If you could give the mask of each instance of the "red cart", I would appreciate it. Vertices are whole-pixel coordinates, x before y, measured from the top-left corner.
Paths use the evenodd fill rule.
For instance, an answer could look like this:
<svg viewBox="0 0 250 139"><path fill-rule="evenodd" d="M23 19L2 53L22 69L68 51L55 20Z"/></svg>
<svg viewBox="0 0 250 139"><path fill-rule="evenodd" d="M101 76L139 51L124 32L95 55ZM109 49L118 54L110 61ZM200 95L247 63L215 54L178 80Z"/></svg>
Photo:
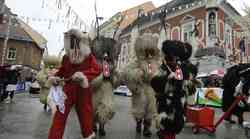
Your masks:
<svg viewBox="0 0 250 139"><path fill-rule="evenodd" d="M214 109L207 107L201 107L191 106L187 106L186 113L186 115L187 121L193 123L194 125L192 128L193 133L198 133L200 129L204 129L211 133L213 133L216 131L216 127L230 114L233 109L241 100L245 99L245 97L241 96L237 96L236 100L234 102L230 107L219 119L219 120L214 123L215 119L214 121L215 114Z"/></svg>

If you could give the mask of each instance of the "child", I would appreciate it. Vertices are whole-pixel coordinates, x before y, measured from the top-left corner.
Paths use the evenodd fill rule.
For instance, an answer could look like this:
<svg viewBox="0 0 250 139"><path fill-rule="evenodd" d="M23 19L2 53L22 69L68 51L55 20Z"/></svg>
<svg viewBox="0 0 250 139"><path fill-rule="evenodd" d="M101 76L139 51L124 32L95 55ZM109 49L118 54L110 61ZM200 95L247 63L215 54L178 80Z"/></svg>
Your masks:
<svg viewBox="0 0 250 139"><path fill-rule="evenodd" d="M49 91L48 97L47 99L47 103L50 107L52 111L52 115L53 117L57 110L58 110L62 113L64 113L65 109L64 102L66 99L66 95L64 94L62 86L58 83L60 82L54 82Z"/></svg>

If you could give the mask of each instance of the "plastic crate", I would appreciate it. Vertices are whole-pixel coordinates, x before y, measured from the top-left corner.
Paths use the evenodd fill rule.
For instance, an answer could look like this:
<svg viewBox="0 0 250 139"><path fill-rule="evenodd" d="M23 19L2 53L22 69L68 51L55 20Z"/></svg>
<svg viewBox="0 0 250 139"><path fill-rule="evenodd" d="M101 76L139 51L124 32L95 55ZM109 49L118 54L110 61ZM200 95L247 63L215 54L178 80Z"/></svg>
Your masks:
<svg viewBox="0 0 250 139"><path fill-rule="evenodd" d="M188 106L186 111L186 115L187 121L188 121L195 124L195 126L204 127L213 127L214 125L214 112L215 114L214 110L208 107L200 107L192 106L194 107Z"/></svg>

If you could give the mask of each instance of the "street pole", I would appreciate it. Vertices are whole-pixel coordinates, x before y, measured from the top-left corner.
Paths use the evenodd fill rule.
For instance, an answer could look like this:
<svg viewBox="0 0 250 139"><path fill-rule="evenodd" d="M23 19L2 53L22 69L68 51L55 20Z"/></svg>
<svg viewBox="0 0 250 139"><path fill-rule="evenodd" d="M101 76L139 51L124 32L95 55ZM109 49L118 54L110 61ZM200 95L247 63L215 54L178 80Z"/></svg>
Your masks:
<svg viewBox="0 0 250 139"><path fill-rule="evenodd" d="M11 15L7 15L8 17L7 25L5 39L4 38L3 50L2 59L1 66L4 66L5 56L6 58L6 51L8 43L10 31L11 21Z"/></svg>

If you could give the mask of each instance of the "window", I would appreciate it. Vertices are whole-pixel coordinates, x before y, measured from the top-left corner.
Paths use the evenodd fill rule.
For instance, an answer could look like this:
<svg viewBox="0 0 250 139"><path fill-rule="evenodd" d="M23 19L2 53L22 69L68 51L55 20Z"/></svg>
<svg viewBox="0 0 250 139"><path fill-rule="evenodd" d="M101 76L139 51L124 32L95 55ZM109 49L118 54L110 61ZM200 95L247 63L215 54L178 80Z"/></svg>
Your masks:
<svg viewBox="0 0 250 139"><path fill-rule="evenodd" d="M145 14L143 9L139 9L138 12L138 17L141 17L145 15Z"/></svg>
<svg viewBox="0 0 250 139"><path fill-rule="evenodd" d="M4 18L3 14L0 14L0 24L3 24L4 20Z"/></svg>
<svg viewBox="0 0 250 139"><path fill-rule="evenodd" d="M16 60L16 48L9 48L8 51L7 59L10 60Z"/></svg>
<svg viewBox="0 0 250 139"><path fill-rule="evenodd" d="M186 23L182 25L182 40L186 42L191 42L191 40L193 35L192 31L193 33L194 23L195 22L188 22L190 23Z"/></svg>
<svg viewBox="0 0 250 139"><path fill-rule="evenodd" d="M209 15L209 27L208 25L209 31L209 36L216 36L216 16L214 12L211 12Z"/></svg>

